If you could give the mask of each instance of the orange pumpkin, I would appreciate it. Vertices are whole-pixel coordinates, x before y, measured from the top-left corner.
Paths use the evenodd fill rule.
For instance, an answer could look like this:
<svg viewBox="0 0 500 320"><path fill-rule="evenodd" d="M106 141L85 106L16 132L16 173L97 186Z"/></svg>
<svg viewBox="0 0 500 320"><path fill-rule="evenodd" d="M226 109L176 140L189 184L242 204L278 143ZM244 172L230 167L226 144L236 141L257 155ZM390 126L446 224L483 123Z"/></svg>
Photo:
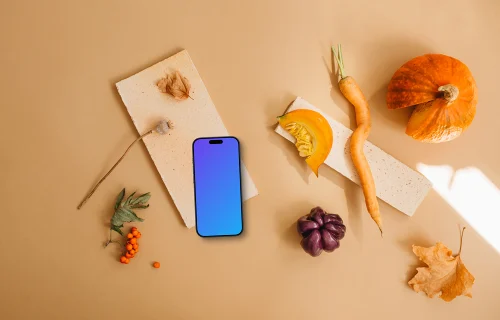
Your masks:
<svg viewBox="0 0 500 320"><path fill-rule="evenodd" d="M415 107L409 119L407 126L406 133L418 141L434 143L449 141L458 137L472 122L476 113L477 95L477 89L475 81L467 66L455 58L440 54L426 54L409 61L397 70L389 83L387 95L387 105L389 109L398 109L408 107Z"/></svg>

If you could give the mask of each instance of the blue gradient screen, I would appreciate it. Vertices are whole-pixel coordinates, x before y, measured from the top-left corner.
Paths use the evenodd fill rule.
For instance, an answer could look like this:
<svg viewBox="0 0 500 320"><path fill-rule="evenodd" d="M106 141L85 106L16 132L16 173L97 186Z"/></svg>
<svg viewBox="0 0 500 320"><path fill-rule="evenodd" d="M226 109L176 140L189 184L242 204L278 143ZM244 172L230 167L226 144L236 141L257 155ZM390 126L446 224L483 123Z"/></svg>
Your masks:
<svg viewBox="0 0 500 320"><path fill-rule="evenodd" d="M193 143L193 153L194 175L196 220L196 229L198 234L203 237L224 236L230 236L239 235L243 230L240 168L239 141L233 137L221 137L219 138L198 138Z"/></svg>

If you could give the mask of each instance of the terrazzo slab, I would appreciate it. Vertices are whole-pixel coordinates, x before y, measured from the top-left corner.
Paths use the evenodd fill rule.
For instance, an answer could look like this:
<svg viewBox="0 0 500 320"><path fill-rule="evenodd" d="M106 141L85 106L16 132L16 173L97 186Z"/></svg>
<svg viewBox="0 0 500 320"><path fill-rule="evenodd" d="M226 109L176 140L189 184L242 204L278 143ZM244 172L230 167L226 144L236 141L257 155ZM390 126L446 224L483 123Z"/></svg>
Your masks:
<svg viewBox="0 0 500 320"><path fill-rule="evenodd" d="M168 118L174 122L175 128L166 135L150 135L143 139L149 153L186 226L191 229L195 224L194 188L193 181L192 142L199 137L225 136L229 135L190 56L187 51L184 50L116 84L119 93L128 111L139 134L143 133L153 128L160 119ZM191 99L179 101L168 95L159 91L156 84L163 76L174 71L178 71L190 81L192 87L190 93ZM242 186L242 195L244 201L256 196L258 191L243 162L241 166Z"/></svg>
<svg viewBox="0 0 500 320"><path fill-rule="evenodd" d="M432 186L430 181L421 174L396 159L368 141L364 143L364 152L371 168L376 186L377 197L386 202L395 208L407 215L412 216L429 191ZM353 131L336 121L302 98L298 97L289 107L286 112L292 111L298 109L308 109L316 111L323 115L328 121L334 133L334 142L330 153L325 162L325 164L337 171L352 181L359 185L359 177L352 163L349 148L349 139ZM291 142L295 142L295 138L278 125L275 131L282 136Z"/></svg>

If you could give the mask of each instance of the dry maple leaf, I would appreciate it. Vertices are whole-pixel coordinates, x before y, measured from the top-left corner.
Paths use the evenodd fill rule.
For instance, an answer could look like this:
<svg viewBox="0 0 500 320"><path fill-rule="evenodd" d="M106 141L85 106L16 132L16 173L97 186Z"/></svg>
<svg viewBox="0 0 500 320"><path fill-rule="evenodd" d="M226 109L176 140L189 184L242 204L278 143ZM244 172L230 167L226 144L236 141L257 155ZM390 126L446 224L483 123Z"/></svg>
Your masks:
<svg viewBox="0 0 500 320"><path fill-rule="evenodd" d="M191 87L189 80L185 77L180 74L177 70L173 75L166 75L166 77L159 80L157 85L161 92L170 94L177 100L184 100L188 98L188 97L192 99L189 94Z"/></svg>
<svg viewBox="0 0 500 320"><path fill-rule="evenodd" d="M452 251L439 241L434 247L426 248L413 245L413 251L420 259L430 267L425 267L417 268L417 274L407 283L417 292L424 291L431 299L441 293L440 298L448 302L461 295L472 297L471 289L475 279L473 275L469 272L463 263L460 256L462 247L463 234L466 227L461 230L460 241L460 248L457 255L453 256Z"/></svg>

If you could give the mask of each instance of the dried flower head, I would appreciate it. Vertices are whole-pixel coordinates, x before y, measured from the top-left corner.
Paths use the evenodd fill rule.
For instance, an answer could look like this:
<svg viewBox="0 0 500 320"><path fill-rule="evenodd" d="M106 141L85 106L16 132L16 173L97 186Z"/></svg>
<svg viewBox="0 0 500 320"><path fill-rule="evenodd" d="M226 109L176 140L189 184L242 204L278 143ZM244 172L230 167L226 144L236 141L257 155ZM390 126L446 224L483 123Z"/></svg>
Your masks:
<svg viewBox="0 0 500 320"><path fill-rule="evenodd" d="M189 80L185 77L180 74L177 70L174 74L169 74L163 78L158 81L157 85L161 92L170 94L177 100L184 100L188 98L191 98L189 94L191 87Z"/></svg>
<svg viewBox="0 0 500 320"><path fill-rule="evenodd" d="M162 135L166 134L169 130L174 128L173 122L169 120L165 119L164 119L159 122L154 130L156 132Z"/></svg>

